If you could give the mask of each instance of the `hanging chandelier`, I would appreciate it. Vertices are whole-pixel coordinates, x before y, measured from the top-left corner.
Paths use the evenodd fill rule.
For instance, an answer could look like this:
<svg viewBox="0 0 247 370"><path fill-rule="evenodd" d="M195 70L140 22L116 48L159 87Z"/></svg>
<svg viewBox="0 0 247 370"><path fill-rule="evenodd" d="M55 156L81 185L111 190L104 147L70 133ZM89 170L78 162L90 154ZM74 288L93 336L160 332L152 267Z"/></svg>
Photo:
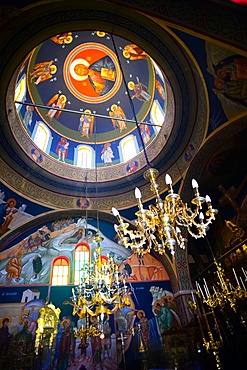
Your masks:
<svg viewBox="0 0 247 370"><path fill-rule="evenodd" d="M135 228L131 229L129 224L124 221L116 208L112 208L112 212L117 219L119 224L114 226L119 238L119 244L131 249L135 253L142 255L152 250L165 255L167 248L173 256L177 245L184 250L187 241L182 235L180 227L185 228L190 235L197 239L205 236L208 229L218 211L212 208L210 196L202 197L199 193L197 181L192 179L192 186L194 194L190 207L185 203L182 200L173 190L171 178L167 173L165 179L168 190L168 194L163 201L158 191L159 186L156 180L159 174L158 170L154 168L149 168L144 174L144 178L150 181L150 190L155 194L156 200L155 205L149 205L148 209L144 208L141 200L142 196L138 188L135 189L135 197L137 202L138 210L135 214L137 218L135 222ZM206 204L206 210L203 214L203 204Z"/></svg>
<svg viewBox="0 0 247 370"><path fill-rule="evenodd" d="M94 263L84 264L82 271L81 280L79 285L72 289L72 293L71 302L73 306L73 315L77 315L83 322L82 326L74 332L75 336L86 341L91 336L99 336L104 337L103 329L104 323L109 315L115 313L119 307L120 308L129 303L127 293L127 286L124 281L120 281L119 276L118 266L114 261L114 253L110 251L108 258L102 258L101 253L102 249L100 245L102 238L98 235L96 235L95 240L98 245L94 252Z"/></svg>

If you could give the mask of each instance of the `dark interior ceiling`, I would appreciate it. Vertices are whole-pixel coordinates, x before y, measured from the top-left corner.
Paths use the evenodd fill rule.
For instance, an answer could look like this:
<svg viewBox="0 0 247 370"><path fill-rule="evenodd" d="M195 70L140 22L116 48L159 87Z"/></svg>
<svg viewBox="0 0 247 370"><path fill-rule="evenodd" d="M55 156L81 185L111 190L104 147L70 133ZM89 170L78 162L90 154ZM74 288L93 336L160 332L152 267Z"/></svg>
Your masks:
<svg viewBox="0 0 247 370"><path fill-rule="evenodd" d="M133 220L135 208L134 187L140 187L145 202L152 198L148 181L143 178L143 173L150 164L160 171L159 181L161 194L166 192L165 173L169 173L185 199L191 199L191 178L197 178L202 195L208 193L219 210L221 219L232 219L237 211L225 200L222 188L227 189L233 186L237 189L234 199L240 204L244 201L246 193L246 117L247 99L246 86L247 82L246 7L225 1L153 1L138 2L134 1L95 1L93 5L61 1L1 1L1 64L0 68L1 84L1 141L1 179L4 186L32 204L34 214L39 214L43 210L76 208L76 198L88 192L92 210L97 208L110 213L112 206L125 210L125 216ZM167 79L166 114L167 126L163 125L161 132L144 150L138 130L139 121L151 121L149 102L131 98L133 91L127 89L122 79L121 86L123 95L114 96L100 103L73 95L64 83L63 64L70 52L86 42L108 45L114 55L119 50L121 73L126 81L139 77L150 90L152 99L162 101L154 84L155 75L150 74L150 63L142 59L128 63L121 52L127 43L136 45L155 61ZM31 151L34 146L31 138L32 132L23 127L25 104L17 113L14 101L15 86L23 71L28 72L26 103L45 104L59 91L70 98L65 108L79 110L89 109L97 114L108 115L112 104L122 104L127 119L134 121L137 116L137 124L127 123L138 138L138 168L132 175L126 170L127 162L119 163L117 154L112 165L105 167L99 155L105 142L110 140L116 154L120 140L129 130L116 134L109 119L97 124L98 132L89 138L77 136L79 114L62 113L57 121L52 119L54 143L50 153L42 153L44 159L42 163L33 162ZM96 149L96 166L85 172L73 165L73 150L65 164L57 161L55 143L61 134L69 139L71 149L81 143L90 145ZM54 59L58 71L54 83L46 81L35 86L30 80L30 74L35 63ZM241 92L225 91L217 85L219 78L218 70L224 65L233 64L236 59L242 59L238 66L242 67L242 74L233 85L229 69L223 77L225 88L242 87ZM49 38L64 32L72 32L74 42L63 47L52 42ZM45 116L47 109L35 109L34 124L38 118L49 121ZM96 30L107 33L104 37L95 36ZM88 35L82 43L77 38L84 33ZM165 127L171 128L167 135ZM63 125L62 133L57 129ZM145 108L145 114L138 113ZM38 46L34 53L29 55Z"/></svg>

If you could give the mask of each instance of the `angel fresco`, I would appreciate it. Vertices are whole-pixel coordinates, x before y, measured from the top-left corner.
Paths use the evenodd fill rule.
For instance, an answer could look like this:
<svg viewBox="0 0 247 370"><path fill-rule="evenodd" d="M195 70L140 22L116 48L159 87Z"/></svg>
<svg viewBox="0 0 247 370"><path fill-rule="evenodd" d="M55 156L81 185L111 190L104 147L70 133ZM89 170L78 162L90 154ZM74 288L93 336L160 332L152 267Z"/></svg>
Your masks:
<svg viewBox="0 0 247 370"><path fill-rule="evenodd" d="M115 104L114 103L111 107L111 112L110 110L109 115L111 118L114 129L117 129L115 128L119 127L120 132L127 128L126 122L121 119L126 119L126 116L122 108L119 106Z"/></svg>
<svg viewBox="0 0 247 370"><path fill-rule="evenodd" d="M41 82L45 81L53 77L53 76L57 71L57 67L52 63L54 62L52 59L51 61L38 63L34 65L33 70L30 74L31 78L30 77L31 83L36 77L35 85L37 85Z"/></svg>
<svg viewBox="0 0 247 370"><path fill-rule="evenodd" d="M86 137L89 138L89 133L91 136L93 132L94 122L94 116L91 115L91 110L87 109L84 111L84 115L83 113L80 118L80 122L78 127L78 131L80 132L82 137Z"/></svg>
<svg viewBox="0 0 247 370"><path fill-rule="evenodd" d="M134 91L135 93L135 94L131 96L131 99L137 98L139 100L144 102L148 102L151 98L151 96L149 92L148 91L147 86L146 86L142 83L140 81L138 77L136 77L137 82L136 84L132 81L131 80L128 84L128 87L129 89Z"/></svg>
<svg viewBox="0 0 247 370"><path fill-rule="evenodd" d="M67 100L66 96L64 95L55 94L50 100L47 104L47 106L51 106L51 108L46 115L51 121L54 117L58 119L62 111L53 108L64 108L66 104L66 100Z"/></svg>
<svg viewBox="0 0 247 370"><path fill-rule="evenodd" d="M123 56L128 59L133 60L146 59L147 55L145 51L144 51L138 46L134 44L129 44L125 46L123 50Z"/></svg>
<svg viewBox="0 0 247 370"><path fill-rule="evenodd" d="M57 35L53 37L51 37L51 40L56 43L59 44L63 45L64 44L69 44L73 41L72 32L65 32L67 33L62 33Z"/></svg>

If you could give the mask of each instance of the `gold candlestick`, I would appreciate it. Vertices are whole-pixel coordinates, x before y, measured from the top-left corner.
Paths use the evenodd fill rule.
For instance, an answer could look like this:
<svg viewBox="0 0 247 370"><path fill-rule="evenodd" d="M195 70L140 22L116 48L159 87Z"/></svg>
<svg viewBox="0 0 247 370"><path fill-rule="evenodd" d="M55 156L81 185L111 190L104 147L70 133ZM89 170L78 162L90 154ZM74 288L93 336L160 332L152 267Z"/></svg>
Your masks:
<svg viewBox="0 0 247 370"><path fill-rule="evenodd" d="M192 295L193 302L190 302L190 306L195 310L201 333L202 334L203 344L208 352L212 352L212 353L215 357L216 365L217 369L221 370L225 369L221 361L219 353L219 349L223 346L223 341L215 314L213 308L210 308L210 313L212 316L219 335L219 339L215 339L212 332L203 303L203 299L202 299L200 290L197 290L196 293L201 303L201 309L203 318L206 325L207 335L206 334L204 330L199 312L198 305L193 294Z"/></svg>

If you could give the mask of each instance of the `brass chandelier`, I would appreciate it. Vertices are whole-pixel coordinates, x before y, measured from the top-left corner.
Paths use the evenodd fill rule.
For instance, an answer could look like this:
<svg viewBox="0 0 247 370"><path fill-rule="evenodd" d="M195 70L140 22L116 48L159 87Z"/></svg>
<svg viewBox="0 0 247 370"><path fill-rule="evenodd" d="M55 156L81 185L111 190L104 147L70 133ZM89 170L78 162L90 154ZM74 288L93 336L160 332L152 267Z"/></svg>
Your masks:
<svg viewBox="0 0 247 370"><path fill-rule="evenodd" d="M116 208L112 208L112 212L117 219L119 224L114 226L119 238L119 244L131 249L134 253L142 255L148 252L152 249L160 254L165 254L167 248L173 256L177 246L185 250L185 245L187 241L183 236L179 227L185 228L190 235L197 239L205 236L208 229L218 211L212 208L210 196L202 197L199 193L197 181L192 179L192 186L194 193L194 197L191 201L190 208L173 190L171 177L167 174L165 179L168 190L168 194L163 201L158 191L159 186L156 180L159 174L158 170L154 168L149 168L144 174L144 178L150 180L150 190L156 195L156 201L155 205L149 205L148 209L144 208L141 200L142 196L138 188L135 189L135 196L139 210L135 214L137 217L134 230L129 227L130 225L123 220ZM207 204L205 214L203 212L203 204Z"/></svg>
<svg viewBox="0 0 247 370"><path fill-rule="evenodd" d="M127 293L127 286L124 281L120 281L119 276L118 266L114 261L114 254L112 251L109 255L108 260L102 260L100 243L103 239L99 236L96 236L95 240L99 246L95 250L95 257L93 263L85 264L82 269L82 277L79 285L72 289L71 303L73 306L73 315L78 315L79 319L83 319L83 323L81 327L74 332L75 336L82 339L86 342L89 336L99 336L104 339L103 326L109 315L117 311L117 309L129 303Z"/></svg>

